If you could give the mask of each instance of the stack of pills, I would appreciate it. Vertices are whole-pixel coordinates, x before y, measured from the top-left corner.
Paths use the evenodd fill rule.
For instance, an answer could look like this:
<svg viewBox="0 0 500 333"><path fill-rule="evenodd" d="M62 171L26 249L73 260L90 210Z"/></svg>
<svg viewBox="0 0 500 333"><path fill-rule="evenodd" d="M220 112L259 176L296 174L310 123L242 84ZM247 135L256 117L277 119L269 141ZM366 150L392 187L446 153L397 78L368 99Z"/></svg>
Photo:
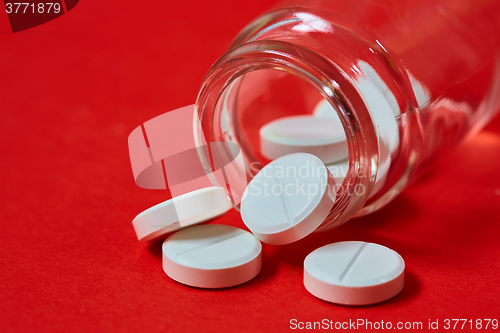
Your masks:
<svg viewBox="0 0 500 333"><path fill-rule="evenodd" d="M318 104L312 115L287 117L275 120L260 129L261 153L272 161L260 170L247 186L241 202L241 218L251 233L232 226L211 224L197 225L220 216L233 207L224 189L216 186L205 188L176 197L148 209L136 216L132 223L140 242L151 242L166 238L162 246L164 271L172 279L186 285L205 288L221 288L237 285L248 281L258 275L262 263L261 242L278 245L290 243L303 238L318 228L330 213L336 199L335 184L341 183L348 170L348 152L346 138L341 122L332 106L325 100ZM318 298L335 303L355 305L372 304L391 298L402 290L404 279L404 261L396 252L376 244L352 241L336 243L321 247L308 255L304 263L304 283L306 290Z"/></svg>

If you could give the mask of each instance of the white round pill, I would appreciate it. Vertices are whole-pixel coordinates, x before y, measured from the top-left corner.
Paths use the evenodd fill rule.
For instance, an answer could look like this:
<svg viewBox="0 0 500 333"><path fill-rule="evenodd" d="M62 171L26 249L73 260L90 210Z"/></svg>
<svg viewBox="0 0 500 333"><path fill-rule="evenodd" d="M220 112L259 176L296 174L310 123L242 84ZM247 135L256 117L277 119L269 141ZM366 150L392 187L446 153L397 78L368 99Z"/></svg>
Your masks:
<svg viewBox="0 0 500 333"><path fill-rule="evenodd" d="M250 233L236 227L212 224L195 226L184 229L172 235L165 240L162 247L163 257L163 268L166 274L175 281L191 286L205 288L220 288L234 286L248 281L257 275L261 268L261 243Z"/></svg>
<svg viewBox="0 0 500 333"><path fill-rule="evenodd" d="M298 240L306 236L318 228L328 215L335 201L336 194L335 189L335 181L322 161L314 155L303 153L297 153L278 158L265 166L249 183L243 195L240 212L244 223L257 238L266 243L273 244L287 244Z"/></svg>
<svg viewBox="0 0 500 333"><path fill-rule="evenodd" d="M261 154L272 160L285 155L300 152L309 153L317 156L325 163L333 163L345 159L348 155L348 150L346 136L340 120L332 118L321 118L308 115L292 116L278 119L267 124L260 129L261 149Z"/></svg>
<svg viewBox="0 0 500 333"><path fill-rule="evenodd" d="M304 284L306 289L315 296L326 301L340 304L353 305L363 305L381 302L395 296L402 290L404 283L404 277L405 263L398 253L386 247L377 244L354 241L347 241L330 244L319 248L309 254L304 260Z"/></svg>
<svg viewBox="0 0 500 333"><path fill-rule="evenodd" d="M221 215L228 211L232 206L223 187L214 186L194 191L171 199L154 206L142 212L135 217L132 223L137 236L138 240L142 242L149 242L158 240L170 233L190 225L205 222Z"/></svg>

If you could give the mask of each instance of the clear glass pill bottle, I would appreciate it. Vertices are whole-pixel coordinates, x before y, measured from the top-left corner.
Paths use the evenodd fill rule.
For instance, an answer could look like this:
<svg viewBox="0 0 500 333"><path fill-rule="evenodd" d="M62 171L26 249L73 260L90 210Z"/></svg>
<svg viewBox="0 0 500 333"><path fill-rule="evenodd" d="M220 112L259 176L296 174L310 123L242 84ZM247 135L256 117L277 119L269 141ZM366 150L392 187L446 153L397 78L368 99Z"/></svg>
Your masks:
<svg viewBox="0 0 500 333"><path fill-rule="evenodd" d="M500 0L421 0L417 1L383 0L352 1L336 0L296 0L285 2L253 21L236 37L228 52L217 61L208 72L197 99L196 108L202 127L195 127L195 139L201 146L205 141L234 143L240 147L243 161L225 175L234 184L232 192L243 191L248 181L269 161L260 153L259 128L271 121L285 116L312 114L317 103L327 100L342 122L348 140L348 170L340 185L335 204L320 229L337 226L351 218L375 211L393 199L440 153L455 146L462 140L478 131L500 108ZM210 166L210 158L205 151L200 151L202 162ZM231 159L229 150L225 159Z"/></svg>

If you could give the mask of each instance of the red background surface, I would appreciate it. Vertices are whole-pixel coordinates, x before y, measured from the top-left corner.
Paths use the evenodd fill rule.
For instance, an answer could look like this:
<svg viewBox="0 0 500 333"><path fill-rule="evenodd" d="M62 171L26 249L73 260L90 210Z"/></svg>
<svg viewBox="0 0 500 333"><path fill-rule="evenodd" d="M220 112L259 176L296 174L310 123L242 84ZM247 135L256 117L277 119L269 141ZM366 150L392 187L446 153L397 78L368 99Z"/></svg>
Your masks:
<svg viewBox="0 0 500 333"><path fill-rule="evenodd" d="M500 242L500 121L498 117L480 134L440 160L426 176L382 210L325 233L314 234L299 242L284 246L263 246L263 268L258 277L241 286L220 290L204 290L187 287L169 279L161 269L161 242L149 245L137 243L131 222L137 213L168 198L167 192L142 190L134 184L127 150L127 135L139 124L162 113L194 102L203 77L211 64L222 54L239 30L274 3L270 1L82 1L71 12L41 26L15 34L11 32L6 14L0 12L0 247L0 331L162 331L289 331L290 319L305 321L364 319L372 321L422 321L425 328L429 319L461 318L465 319L500 318ZM398 251L407 262L406 286L397 297L381 304L363 307L337 306L318 300L305 290L302 283L302 263L306 255L319 246L341 240L360 240L380 243ZM237 212L233 211L215 222L243 226Z"/></svg>

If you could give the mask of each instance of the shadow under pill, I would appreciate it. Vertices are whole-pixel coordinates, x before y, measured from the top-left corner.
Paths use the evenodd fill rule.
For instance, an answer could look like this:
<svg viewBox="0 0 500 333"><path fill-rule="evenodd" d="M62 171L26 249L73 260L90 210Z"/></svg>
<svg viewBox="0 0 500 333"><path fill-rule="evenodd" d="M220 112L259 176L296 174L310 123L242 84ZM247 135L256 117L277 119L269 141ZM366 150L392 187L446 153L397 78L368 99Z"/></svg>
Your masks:
<svg viewBox="0 0 500 333"><path fill-rule="evenodd" d="M421 288L421 283L415 274L410 270L405 270L405 279L404 286L401 292L393 298L385 302L391 301L395 303L404 303L409 301L418 295Z"/></svg>
<svg viewBox="0 0 500 333"><path fill-rule="evenodd" d="M162 247L164 240L162 239L151 243L147 245L148 252L154 257L155 257L161 261L162 259Z"/></svg>
<svg viewBox="0 0 500 333"><path fill-rule="evenodd" d="M278 260L276 256L276 250L269 245L263 244L262 259L262 267L260 273L253 279L248 283L258 283L266 281L276 274L278 265Z"/></svg>
<svg viewBox="0 0 500 333"><path fill-rule="evenodd" d="M355 223L357 227L363 228L367 231L382 229L383 230L395 230L407 227L409 223L415 223L421 214L421 208L412 200L407 197L403 193L383 207L379 210L365 216L356 218L346 222L350 224Z"/></svg>
<svg viewBox="0 0 500 333"><path fill-rule="evenodd" d="M280 261L293 266L299 267L303 267L305 258L312 252L318 248L328 244L345 240L350 240L340 234L327 232L321 233L314 233L296 242L280 246L276 246L275 251L276 258Z"/></svg>

